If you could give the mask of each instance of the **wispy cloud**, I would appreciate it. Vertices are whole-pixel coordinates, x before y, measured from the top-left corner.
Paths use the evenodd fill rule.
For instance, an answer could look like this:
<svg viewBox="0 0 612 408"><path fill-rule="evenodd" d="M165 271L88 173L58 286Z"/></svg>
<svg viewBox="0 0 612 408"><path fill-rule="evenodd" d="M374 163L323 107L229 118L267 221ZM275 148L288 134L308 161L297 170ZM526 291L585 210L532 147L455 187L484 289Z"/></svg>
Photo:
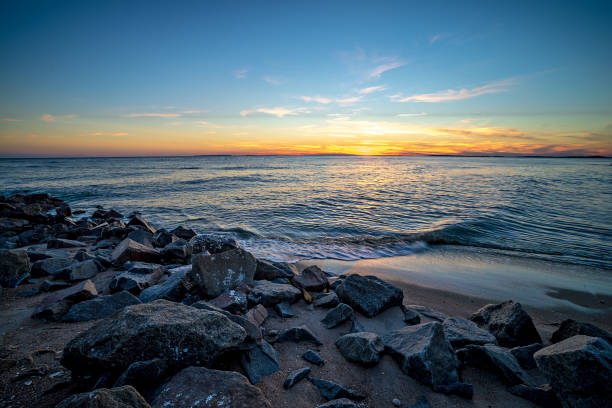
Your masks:
<svg viewBox="0 0 612 408"><path fill-rule="evenodd" d="M247 77L248 69L244 68L240 68L242 69L235 70L234 73L234 77L238 79L244 79Z"/></svg>
<svg viewBox="0 0 612 408"><path fill-rule="evenodd" d="M272 85L274 85L276 86L284 84L287 81L283 78L272 76L264 76L262 79L266 82Z"/></svg>
<svg viewBox="0 0 612 408"><path fill-rule="evenodd" d="M3 118L4 121L11 122L21 122L22 120L17 119L13 118Z"/></svg>
<svg viewBox="0 0 612 408"><path fill-rule="evenodd" d="M360 89L357 92L360 94L369 94L374 92L386 90L387 88L384 86L370 86L372 87L368 87Z"/></svg>
<svg viewBox="0 0 612 408"><path fill-rule="evenodd" d="M128 132L114 132L116 133L112 133L111 136L118 137L124 136L128 136Z"/></svg>
<svg viewBox="0 0 612 408"><path fill-rule="evenodd" d="M387 62L385 63L377 66L373 69L371 70L369 74L369 78L378 78L384 73L391 70L396 69L402 66L406 65L406 62L396 60L394 61Z"/></svg>
<svg viewBox="0 0 612 408"><path fill-rule="evenodd" d="M307 102L315 102L323 104L328 104L332 102L333 101L329 98L318 96L300 96L299 99L301 99Z"/></svg>
<svg viewBox="0 0 612 408"><path fill-rule="evenodd" d="M174 118L179 117L182 115L178 113L162 113L154 112L152 113L133 113L125 115L123 116L134 118L138 117L159 118Z"/></svg>
<svg viewBox="0 0 612 408"><path fill-rule="evenodd" d="M425 112L422 112L418 113L401 113L396 116L403 117L412 117L425 116L428 114Z"/></svg>
<svg viewBox="0 0 612 408"><path fill-rule="evenodd" d="M260 113L277 116L277 117L281 118L285 116L294 116L303 113L309 113L310 111L306 108L293 108L277 107L272 108L257 108L248 110L244 110L239 113L243 116L247 116L254 113Z"/></svg>
<svg viewBox="0 0 612 408"><path fill-rule="evenodd" d="M56 120L56 119L53 115L49 114L43 114L41 118L42 121L49 123L55 122Z"/></svg>
<svg viewBox="0 0 612 408"><path fill-rule="evenodd" d="M348 97L339 99L336 99L336 102L341 105L348 105L353 104L357 102L361 101L362 97L360 96L356 96L352 97Z"/></svg>
<svg viewBox="0 0 612 408"><path fill-rule="evenodd" d="M116 132L112 133L98 132L92 132L94 133L90 133L89 136L97 136L95 137L102 136L110 136L117 137L126 136L129 134L126 132Z"/></svg>
<svg viewBox="0 0 612 408"><path fill-rule="evenodd" d="M186 110L182 112L184 113L182 114L189 114L187 115L194 114L198 114L203 112L200 110Z"/></svg>
<svg viewBox="0 0 612 408"><path fill-rule="evenodd" d="M176 122L171 122L166 125L170 126L179 126L183 124L183 122L179 121L174 121Z"/></svg>
<svg viewBox="0 0 612 408"><path fill-rule="evenodd" d="M434 35L429 39L429 43L432 44L433 44L445 37L446 36L442 33L438 33Z"/></svg>
<svg viewBox="0 0 612 408"><path fill-rule="evenodd" d="M400 95L394 95L390 96L390 99L396 102L422 102L433 103L468 99L487 94L505 92L509 86L516 84L517 82L516 78L512 78L489 83L482 86L470 89L463 88L458 90L450 89L433 93L420 94L404 97Z"/></svg>

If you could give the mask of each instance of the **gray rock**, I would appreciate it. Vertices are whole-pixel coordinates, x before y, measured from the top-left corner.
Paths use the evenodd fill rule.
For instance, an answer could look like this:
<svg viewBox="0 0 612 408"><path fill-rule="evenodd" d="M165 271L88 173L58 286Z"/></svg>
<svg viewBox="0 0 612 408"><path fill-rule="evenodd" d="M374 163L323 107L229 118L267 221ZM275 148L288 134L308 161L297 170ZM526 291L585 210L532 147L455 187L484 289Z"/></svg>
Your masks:
<svg viewBox="0 0 612 408"><path fill-rule="evenodd" d="M239 248L239 246L234 239L226 236L211 234L200 234L193 237L189 240L188 247L189 253L193 255L201 253L208 253L212 254L219 253Z"/></svg>
<svg viewBox="0 0 612 408"><path fill-rule="evenodd" d="M151 408L144 398L131 386L124 386L122 387L109 389L101 388L88 392L83 393L70 396L59 403L55 408L129 408Z"/></svg>
<svg viewBox="0 0 612 408"><path fill-rule="evenodd" d="M119 377L115 382L113 387L119 387L127 385L131 385L132 386L142 393L162 383L166 376L168 367L165 361L159 358L156 358L151 360L132 363Z"/></svg>
<svg viewBox="0 0 612 408"><path fill-rule="evenodd" d="M287 302L283 302L279 303L274 306L275 310L280 317L285 318L290 318L294 316L294 314L291 308L291 305Z"/></svg>
<svg viewBox="0 0 612 408"><path fill-rule="evenodd" d="M54 281L44 280L40 287L40 290L44 292L50 292L68 288L72 285L71 284L67 282L61 281Z"/></svg>
<svg viewBox="0 0 612 408"><path fill-rule="evenodd" d="M3 287L14 288L25 279L29 276L31 266L28 253L25 249L2 249L0 252L0 283Z"/></svg>
<svg viewBox="0 0 612 408"><path fill-rule="evenodd" d="M279 370L278 356L276 351L270 344L263 340L255 347L245 352L241 358L241 365L245 372L251 383L255 384L260 381L262 377L270 375Z"/></svg>
<svg viewBox="0 0 612 408"><path fill-rule="evenodd" d="M78 303L70 307L69 311L62 317L62 321L69 322L78 322L105 318L111 315L117 311L127 306L142 303L138 298L127 292L123 291L112 295L98 297Z"/></svg>
<svg viewBox="0 0 612 408"><path fill-rule="evenodd" d="M469 345L457 351L457 356L463 363L496 372L502 380L509 385L526 384L530 383L528 376L523 370L516 359L508 349L490 344L484 345Z"/></svg>
<svg viewBox="0 0 612 408"><path fill-rule="evenodd" d="M64 268L53 273L54 278L63 280L76 281L88 279L92 278L97 275L101 271L101 267L97 261L93 260L89 260L81 262L75 262Z"/></svg>
<svg viewBox="0 0 612 408"><path fill-rule="evenodd" d="M331 308L337 306L340 302L338 296L334 293L329 293L313 301L313 305L316 307L327 308Z"/></svg>
<svg viewBox="0 0 612 408"><path fill-rule="evenodd" d="M44 298L36 310L32 317L56 321L60 319L70 308L74 304L91 299L97 295L97 291L94 284L91 280L87 280L63 290L58 291Z"/></svg>
<svg viewBox="0 0 612 408"><path fill-rule="evenodd" d="M126 237L140 244L144 245L148 247L153 247L153 234L147 231L140 229L136 229L128 234Z"/></svg>
<svg viewBox="0 0 612 408"><path fill-rule="evenodd" d="M480 328L473 322L468 320L457 318L448 318L443 321L443 326L445 334L448 340L454 348L459 348L469 344L476 344L481 345L489 343L497 344L497 340L492 334L485 330Z"/></svg>
<svg viewBox="0 0 612 408"><path fill-rule="evenodd" d="M191 265L180 267L169 270L170 276L163 282L145 289L140 293L139 298L144 303L160 299L164 299L172 301L179 301L185 296L185 288L183 284L183 279L191 269Z"/></svg>
<svg viewBox="0 0 612 408"><path fill-rule="evenodd" d="M522 368L527 369L532 369L537 367L533 355L538 351L544 347L542 343L536 343L526 346L521 346L510 349L510 351L516 359Z"/></svg>
<svg viewBox="0 0 612 408"><path fill-rule="evenodd" d="M333 328L348 320L353 319L354 315L353 309L349 306L343 303L340 303L335 307L327 312L323 319L322 318L322 323L329 329Z"/></svg>
<svg viewBox="0 0 612 408"><path fill-rule="evenodd" d="M258 305L250 309L246 314L246 318L250 321L256 326L261 326L268 316L267 309L262 305Z"/></svg>
<svg viewBox="0 0 612 408"><path fill-rule="evenodd" d="M160 279L162 272L161 267L157 272L149 274L142 274L127 272L121 272L115 275L109 284L109 288L112 293L123 291L128 291L133 294L138 295L144 290L156 284Z"/></svg>
<svg viewBox="0 0 612 408"><path fill-rule="evenodd" d="M82 262L88 260L94 260L97 258L96 257L85 250L81 250L74 256L73 260L78 262Z"/></svg>
<svg viewBox="0 0 612 408"><path fill-rule="evenodd" d="M287 377L283 385L284 389L289 389L309 375L311 370L310 367L305 367L300 369L292 371Z"/></svg>
<svg viewBox="0 0 612 408"><path fill-rule="evenodd" d="M426 307L421 305L416 305L412 304L410 305L404 305L404 307L420 314L426 317L437 321L442 322L448 318L448 316L440 312Z"/></svg>
<svg viewBox="0 0 612 408"><path fill-rule="evenodd" d="M309 381L318 388L320 393L322 397L328 400L332 400L340 398L347 398L351 400L356 400L358 401L366 399L366 395L359 391L353 390L345 387L339 384L329 381L317 378L309 377Z"/></svg>
<svg viewBox="0 0 612 408"><path fill-rule="evenodd" d="M315 408L358 408L358 405L349 399L347 398L338 398L340 399L335 399L319 405Z"/></svg>
<svg viewBox="0 0 612 408"><path fill-rule="evenodd" d="M577 335L584 335L592 337L599 337L605 340L612 345L612 334L594 325L588 323L580 322L571 319L567 319L562 322L557 330L552 334L551 341L552 343L556 343Z"/></svg>
<svg viewBox="0 0 612 408"><path fill-rule="evenodd" d="M519 384L506 388L510 393L525 399L545 408L560 408L561 405L551 386L547 384L540 386L530 386L523 384Z"/></svg>
<svg viewBox="0 0 612 408"><path fill-rule="evenodd" d="M31 276L35 278L54 274L58 271L67 267L72 263L72 259L67 257L63 257L61 258L47 258L36 261L32 264L31 271Z"/></svg>
<svg viewBox="0 0 612 408"><path fill-rule="evenodd" d="M535 353L535 358L538 368L548 379L557 396L564 407L601 407L608 406L612 400L612 353L612 346L601 338L582 335L577 335L550 346L544 348Z"/></svg>
<svg viewBox="0 0 612 408"><path fill-rule="evenodd" d="M399 306L402 304L403 296L402 290L373 276L363 276L354 274L346 277L342 281L337 287L336 292L341 300L351 306L357 311L369 317L372 317L392 306Z"/></svg>
<svg viewBox="0 0 612 408"><path fill-rule="evenodd" d="M234 289L228 291L209 301L210 304L219 308L227 311L234 314L241 314L246 312L247 308L247 295L243 292L239 290L232 290Z"/></svg>
<svg viewBox="0 0 612 408"><path fill-rule="evenodd" d="M269 307L282 302L294 303L301 298L302 294L300 290L291 285L285 284L278 284L266 281L255 281L248 297L249 302L253 304L261 304Z"/></svg>
<svg viewBox="0 0 612 408"><path fill-rule="evenodd" d="M321 356L319 354L312 350L307 350L302 356L305 360L313 364L320 366L324 364L325 362Z"/></svg>
<svg viewBox="0 0 612 408"><path fill-rule="evenodd" d="M335 343L343 357L349 361L358 363L368 366L377 364L380 360L381 355L385 348L385 347L380 337L376 333L362 332L357 333L349 333L337 339Z"/></svg>
<svg viewBox="0 0 612 408"><path fill-rule="evenodd" d="M169 368L175 370L191 365L211 366L220 354L235 349L241 345L246 337L246 331L239 325L234 323L221 313L206 311L164 300L158 300L150 303L128 306L109 318L105 319L78 335L65 346L61 361L64 366L72 371L73 375L92 375L113 372L122 373L131 363L159 358L165 360Z"/></svg>
<svg viewBox="0 0 612 408"><path fill-rule="evenodd" d="M279 342L288 342L288 341L297 343L302 341L309 342L319 345L323 344L312 332L308 327L304 326L299 326L286 329L282 331L276 341Z"/></svg>
<svg viewBox="0 0 612 408"><path fill-rule="evenodd" d="M188 254L187 243L184 239L178 239L173 242L168 244L160 251L163 259L167 262L182 262L188 258Z"/></svg>
<svg viewBox="0 0 612 408"><path fill-rule="evenodd" d="M80 247L84 247L88 246L84 243L79 241L59 238L53 238L47 241L47 248L50 249L71 248Z"/></svg>
<svg viewBox="0 0 612 408"><path fill-rule="evenodd" d="M186 228L182 226L179 226L169 232L179 238L189 241L192 238L198 234L194 230L190 228Z"/></svg>
<svg viewBox="0 0 612 408"><path fill-rule="evenodd" d="M212 311L220 313L227 317L231 321L241 326L246 331L246 336L244 340L240 345L236 346L236 349L245 350L249 350L259 343L262 338L261 330L248 319L246 317L235 315L227 311L218 308L205 301L198 301L190 306L196 308L203 310Z"/></svg>
<svg viewBox="0 0 612 408"><path fill-rule="evenodd" d="M197 288L202 296L207 297L216 297L226 291L237 288L243 284L252 285L256 266L256 259L248 252L239 248L210 255L197 255L192 258L192 270L189 274L190 279Z"/></svg>
<svg viewBox="0 0 612 408"><path fill-rule="evenodd" d="M326 274L318 266L314 265L304 269L300 274L299 274L292 279L293 284L299 288L304 289L308 291L314 291L316 292L324 290L328 285L328 280Z"/></svg>
<svg viewBox="0 0 612 408"><path fill-rule="evenodd" d="M151 404L153 408L182 407L199 407L264 408L270 408L270 404L266 399L261 390L249 383L246 377L236 372L230 371L221 371L209 369L202 367L189 367L181 371L166 383Z"/></svg>
<svg viewBox="0 0 612 408"><path fill-rule="evenodd" d="M471 316L470 320L474 321L479 327L484 328L493 334L496 338L499 344L504 347L512 347L529 345L535 343L541 343L542 339L536 329L531 318L522 308L520 304L512 301L508 301L498 304L489 304L480 309Z"/></svg>
<svg viewBox="0 0 612 408"><path fill-rule="evenodd" d="M415 311L409 308L402 304L401 306L400 306L403 313L404 317L403 319L406 324L411 325L419 324L421 321L420 314Z"/></svg>
<svg viewBox="0 0 612 408"><path fill-rule="evenodd" d="M351 326L350 333L355 333L364 332L366 331L364 327L359 323L356 317L353 317L351 321Z"/></svg>
<svg viewBox="0 0 612 408"><path fill-rule="evenodd" d="M273 264L269 262L257 259L257 264L256 271L254 277L255 280L269 280L271 281L278 278L292 278L294 274L291 272L284 269L280 268Z"/></svg>
<svg viewBox="0 0 612 408"><path fill-rule="evenodd" d="M156 229L154 228L139 215L134 215L130 220L127 225L130 226L136 226L152 234L156 233Z"/></svg>
<svg viewBox="0 0 612 408"><path fill-rule="evenodd" d="M138 243L126 237L112 252L111 257L111 261L113 264L118 266L123 264L128 261L138 261L154 263L160 262L161 258L159 251L150 247Z"/></svg>
<svg viewBox="0 0 612 408"><path fill-rule="evenodd" d="M178 237L170 233L165 229L161 229L156 231L156 232L153 236L153 244L155 247L162 248L175 241L179 238Z"/></svg>

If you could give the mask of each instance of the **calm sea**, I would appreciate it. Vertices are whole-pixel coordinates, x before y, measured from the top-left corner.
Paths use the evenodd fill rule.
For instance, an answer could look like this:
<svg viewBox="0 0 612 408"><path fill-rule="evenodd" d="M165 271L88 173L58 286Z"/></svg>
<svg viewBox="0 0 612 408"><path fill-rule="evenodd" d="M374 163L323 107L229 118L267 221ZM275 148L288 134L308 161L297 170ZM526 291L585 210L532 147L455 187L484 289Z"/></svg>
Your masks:
<svg viewBox="0 0 612 408"><path fill-rule="evenodd" d="M52 159L0 159L0 194L26 190L49 193L64 199L74 208L91 211L97 204L126 213L139 210L158 227L191 226L199 232L218 232L232 235L258 256L279 260L295 260L307 258L328 258L349 260L404 255L445 244L490 248L523 257L538 257L566 263L585 264L612 269L612 168L610 159L469 158L433 157L313 157L258 156L254 157L215 157Z"/></svg>

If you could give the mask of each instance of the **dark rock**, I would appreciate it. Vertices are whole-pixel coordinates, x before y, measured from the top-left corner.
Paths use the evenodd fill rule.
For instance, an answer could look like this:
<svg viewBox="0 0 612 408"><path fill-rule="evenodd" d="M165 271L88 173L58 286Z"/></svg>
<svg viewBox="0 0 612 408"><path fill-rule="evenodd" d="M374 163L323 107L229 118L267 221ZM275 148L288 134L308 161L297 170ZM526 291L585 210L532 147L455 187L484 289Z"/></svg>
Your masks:
<svg viewBox="0 0 612 408"><path fill-rule="evenodd" d="M31 263L41 260L51 258L69 258L70 254L67 252L60 249L40 250L28 249L27 252Z"/></svg>
<svg viewBox="0 0 612 408"><path fill-rule="evenodd" d="M275 310L280 317L285 318L290 318L294 316L294 314L291 308L291 305L287 302L283 302L279 303L274 306Z"/></svg>
<svg viewBox="0 0 612 408"><path fill-rule="evenodd" d="M95 286L91 280L87 280L66 289L58 291L44 298L32 317L50 320L59 320L70 308L74 304L91 299L98 295Z"/></svg>
<svg viewBox="0 0 612 408"><path fill-rule="evenodd" d="M431 407L427 400L424 396L422 396L418 398L415 404L411 405L408 407L406 408L431 408Z"/></svg>
<svg viewBox="0 0 612 408"><path fill-rule="evenodd" d="M420 315L418 313L402 304L401 307L404 317L403 319L406 324L411 325L415 325L420 323L421 321Z"/></svg>
<svg viewBox="0 0 612 408"><path fill-rule="evenodd" d="M448 318L443 321L443 326L445 334L448 340L454 348L459 348L469 344L476 344L481 345L489 343L497 344L497 340L492 334L485 330L478 327L474 322L458 318Z"/></svg>
<svg viewBox="0 0 612 408"><path fill-rule="evenodd" d="M239 248L239 246L233 238L212 234L200 234L191 238L188 245L189 253L193 255L206 252L211 254L220 253Z"/></svg>
<svg viewBox="0 0 612 408"><path fill-rule="evenodd" d="M347 398L338 398L340 399L335 399L319 405L315 408L358 408L358 405L349 399Z"/></svg>
<svg viewBox="0 0 612 408"><path fill-rule="evenodd" d="M205 301L197 301L190 306L198 309L217 312L225 316L233 322L241 326L246 331L246 336L243 342L239 345L235 347L238 350L249 350L257 345L262 338L261 330L249 320L242 316L235 315L227 311L218 308Z"/></svg>
<svg viewBox="0 0 612 408"><path fill-rule="evenodd" d="M63 280L76 281L87 279L89 279L97 275L100 270L102 269L98 262L92 260L88 260L83 262L77 262L73 263L66 267L60 270L53 273L54 278Z"/></svg>
<svg viewBox="0 0 612 408"><path fill-rule="evenodd" d="M318 388L320 393L322 397L328 400L332 400L340 398L346 398L359 401L365 399L366 395L358 391L346 388L339 384L329 381L317 378L309 377L309 381Z"/></svg>
<svg viewBox="0 0 612 408"><path fill-rule="evenodd" d="M340 302L338 296L334 293L329 293L313 301L313 305L316 307L327 308L329 308L337 306Z"/></svg>
<svg viewBox="0 0 612 408"><path fill-rule="evenodd" d="M612 345L601 338L582 335L577 335L550 346L544 348L536 352L534 356L539 369L548 379L557 396L564 407L600 407L609 406L612 399L612 352Z"/></svg>
<svg viewBox="0 0 612 408"><path fill-rule="evenodd" d="M67 267L72 263L72 259L65 257L60 258L47 258L36 261L32 264L31 271L30 273L32 277L40 277L50 275L55 273L62 269Z"/></svg>
<svg viewBox="0 0 612 408"><path fill-rule="evenodd" d="M303 342L301 341L310 342L319 345L324 344L305 326L299 326L286 329L282 331L277 339L277 342Z"/></svg>
<svg viewBox="0 0 612 408"><path fill-rule="evenodd" d="M273 264L269 262L257 259L257 264L256 271L254 277L255 280L269 280L271 281L278 278L289 278L293 277L293 273L284 269L280 268Z"/></svg>
<svg viewBox="0 0 612 408"><path fill-rule="evenodd" d="M321 321L325 326L329 329L333 328L348 320L353 319L354 315L353 309L349 306L343 303L341 303L335 307L327 312L327 313Z"/></svg>
<svg viewBox="0 0 612 408"><path fill-rule="evenodd" d="M276 350L271 345L262 339L261 342L255 347L245 352L240 359L241 365L245 372L251 383L255 384L260 381L262 377L267 376L272 374L280 369Z"/></svg>
<svg viewBox="0 0 612 408"><path fill-rule="evenodd" d="M380 337L376 333L362 332L357 333L349 333L337 339L335 343L346 360L369 366L377 364L380 360L381 355L385 348L385 347Z"/></svg>
<svg viewBox="0 0 612 408"><path fill-rule="evenodd" d="M6 250L0 250L0 283L3 287L14 288L25 279L29 276L31 266L27 251L23 249L10 249Z"/></svg>
<svg viewBox="0 0 612 408"><path fill-rule="evenodd" d="M278 284L266 281L255 281L251 291L248 296L249 302L253 304L261 304L265 306L271 306L283 302L294 303L300 298L302 294L300 290L291 285L283 284Z"/></svg>
<svg viewBox="0 0 612 408"><path fill-rule="evenodd" d="M561 405L552 388L548 384L536 387L523 384L517 384L519 385L512 386L507 389L510 393L525 399L545 408L560 408Z"/></svg>
<svg viewBox="0 0 612 408"><path fill-rule="evenodd" d="M557 330L553 334L551 338L551 343L557 343L571 337L578 335L583 335L593 337L599 337L605 340L612 345L612 334L598 327L588 323L580 322L571 319L567 319L562 322Z"/></svg>
<svg viewBox="0 0 612 408"><path fill-rule="evenodd" d="M536 329L531 318L522 308L520 304L512 301L507 301L496 305L491 304L483 307L473 314L470 319L476 323L479 327L486 329L494 335L501 346L506 347L512 347L529 345L535 343L541 343L542 339Z"/></svg>
<svg viewBox="0 0 612 408"><path fill-rule="evenodd" d="M356 317L353 317L351 321L351 326L350 333L355 333L364 332L366 331L364 327L358 322Z"/></svg>
<svg viewBox="0 0 612 408"><path fill-rule="evenodd" d="M144 398L131 386L122 387L109 389L105 388L100 388L93 391L70 396L59 403L56 408L146 408L151 408Z"/></svg>
<svg viewBox="0 0 612 408"><path fill-rule="evenodd" d="M310 367L305 367L300 369L292 371L287 377L283 385L284 389L289 389L300 381L308 376L311 370Z"/></svg>
<svg viewBox="0 0 612 408"><path fill-rule="evenodd" d="M192 238L198 234L192 229L183 227L184 226L179 226L170 232L170 233L174 235L187 241L188 241Z"/></svg>
<svg viewBox="0 0 612 408"><path fill-rule="evenodd" d="M336 292L341 300L351 306L359 312L369 317L372 317L392 306L401 306L403 299L403 294L402 290L373 276L363 276L354 274L346 277L337 288Z"/></svg>
<svg viewBox="0 0 612 408"><path fill-rule="evenodd" d="M419 305L404 305L404 307L420 314L424 316L437 321L442 322L448 318L448 316L438 311Z"/></svg>
<svg viewBox="0 0 612 408"><path fill-rule="evenodd" d="M191 280L197 288L202 296L207 297L215 297L226 291L237 288L243 284L252 285L256 266L256 259L248 252L239 248L210 255L198 255L194 256L192 262L193 268L189 275Z"/></svg>
<svg viewBox="0 0 612 408"><path fill-rule="evenodd" d="M40 289L38 288L33 288L29 290L24 292L19 293L19 296L22 297L31 297L36 295L40 293Z"/></svg>
<svg viewBox="0 0 612 408"><path fill-rule="evenodd" d="M249 383L246 377L233 371L221 371L209 369L202 367L189 367L181 371L173 377L164 385L152 403L152 408L181 407L198 407L199 403L203 407L260 408L270 408L270 404L266 399L261 390Z"/></svg>
<svg viewBox="0 0 612 408"><path fill-rule="evenodd" d="M69 205L64 204L56 208L56 215L62 218L66 217L70 217L72 215L72 211Z"/></svg>
<svg viewBox="0 0 612 408"><path fill-rule="evenodd" d="M160 280L163 270L161 265L141 263L136 263L134 266L129 268L127 272L122 272L115 274L115 275L109 284L109 288L112 293L122 291L128 291L135 295L139 295L143 290L156 284ZM140 273L140 272L153 271L150 273ZM149 265L152 267L144 267L144 265Z"/></svg>
<svg viewBox="0 0 612 408"><path fill-rule="evenodd" d="M318 266L314 265L304 269L299 275L293 277L292 281L297 287L305 290L318 292L323 290L328 287L328 282L326 274Z"/></svg>
<svg viewBox="0 0 612 408"><path fill-rule="evenodd" d="M119 387L127 385L130 385L137 389L139 392L144 393L150 389L159 385L165 378L167 374L167 365L164 360L157 358L151 360L132 363L119 377L115 382L113 387Z"/></svg>
<svg viewBox="0 0 612 408"><path fill-rule="evenodd" d="M163 259L167 262L184 262L188 258L187 243L184 239L180 239L168 244L160 251Z"/></svg>
<svg viewBox="0 0 612 408"><path fill-rule="evenodd" d="M221 309L229 312L235 314L241 314L246 312L247 308L247 295L243 292L239 290L232 290L234 289L228 291L209 301L208 303Z"/></svg>
<svg viewBox="0 0 612 408"><path fill-rule="evenodd" d="M95 260L96 258L97 257L89 253L85 250L81 250L74 256L73 260L79 262L81 262L89 260Z"/></svg>
<svg viewBox="0 0 612 408"><path fill-rule="evenodd" d="M178 237L170 233L165 229L161 229L156 231L156 232L153 236L153 244L155 247L162 248L175 241L179 238Z"/></svg>
<svg viewBox="0 0 612 408"><path fill-rule="evenodd" d="M154 228L144 220L141 216L137 215L134 215L130 220L127 225L130 226L137 226L152 234L156 232L155 228Z"/></svg>
<svg viewBox="0 0 612 408"><path fill-rule="evenodd" d="M267 309L262 305L258 305L250 309L246 314L246 318L250 321L257 326L261 326L268 316Z"/></svg>
<svg viewBox="0 0 612 408"><path fill-rule="evenodd" d="M277 268L282 270L285 272L285 276L290 279L298 273L297 267L293 264L290 264L286 262L279 262L271 261L270 263Z"/></svg>
<svg viewBox="0 0 612 408"><path fill-rule="evenodd" d="M71 284L67 282L61 281L54 281L44 280L40 287L41 291L46 292L50 292L65 289L71 286Z"/></svg>
<svg viewBox="0 0 612 408"><path fill-rule="evenodd" d="M141 303L140 299L125 291L111 295L98 297L78 303L72 306L66 314L62 317L62 321L69 322L78 322L105 318L111 315L117 311L127 306Z"/></svg>
<svg viewBox="0 0 612 408"><path fill-rule="evenodd" d="M153 234L147 231L140 229L136 229L128 234L126 237L142 245L149 247L153 247Z"/></svg>
<svg viewBox="0 0 612 408"><path fill-rule="evenodd" d="M129 262L124 265L124 269L128 272L132 274L137 274L144 275L155 274L160 275L163 271L163 267L160 265L155 263L137 262Z"/></svg>
<svg viewBox="0 0 612 408"><path fill-rule="evenodd" d="M313 364L320 366L324 364L325 362L321 356L313 350L309 350L303 354L302 357L307 361Z"/></svg>
<svg viewBox="0 0 612 408"><path fill-rule="evenodd" d="M521 367L525 369L531 369L536 368L536 363L534 357L533 358L534 353L538 351L544 347L542 343L536 343L526 346L521 346L510 349L510 351L516 359Z"/></svg>
<svg viewBox="0 0 612 408"><path fill-rule="evenodd" d="M154 263L158 263L161 259L159 251L136 242L128 238L126 238L114 249L111 255L111 260L113 264L118 266L123 264L128 261L138 261Z"/></svg>
<svg viewBox="0 0 612 408"><path fill-rule="evenodd" d="M79 241L59 238L54 238L47 241L47 248L50 249L68 248L83 247L88 246L84 243Z"/></svg>
<svg viewBox="0 0 612 408"><path fill-rule="evenodd" d="M523 384L529 384L530 381L527 375L520 366L517 360L508 349L490 344L484 345L469 345L457 351L457 356L463 363L496 372L502 380L509 385Z"/></svg>
<svg viewBox="0 0 612 408"><path fill-rule="evenodd" d="M183 283L183 280L187 274L191 269L191 265L190 265L169 269L170 276L163 282L147 288L140 293L139 298L143 303L150 302L155 300L162 299L173 301L180 301L184 297L186 290Z"/></svg>

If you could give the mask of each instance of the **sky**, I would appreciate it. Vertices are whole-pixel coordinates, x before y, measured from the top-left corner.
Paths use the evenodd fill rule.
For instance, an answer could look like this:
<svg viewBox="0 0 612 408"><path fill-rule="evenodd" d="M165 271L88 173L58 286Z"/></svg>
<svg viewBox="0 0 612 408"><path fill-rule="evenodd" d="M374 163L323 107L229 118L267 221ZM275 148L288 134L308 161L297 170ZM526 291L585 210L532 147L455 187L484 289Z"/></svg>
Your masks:
<svg viewBox="0 0 612 408"><path fill-rule="evenodd" d="M334 154L581 155L612 155L612 2L582 2L361 1L254 2L250 1L141 2L26 1L0 2L0 156L114 156L228 154Z"/></svg>

